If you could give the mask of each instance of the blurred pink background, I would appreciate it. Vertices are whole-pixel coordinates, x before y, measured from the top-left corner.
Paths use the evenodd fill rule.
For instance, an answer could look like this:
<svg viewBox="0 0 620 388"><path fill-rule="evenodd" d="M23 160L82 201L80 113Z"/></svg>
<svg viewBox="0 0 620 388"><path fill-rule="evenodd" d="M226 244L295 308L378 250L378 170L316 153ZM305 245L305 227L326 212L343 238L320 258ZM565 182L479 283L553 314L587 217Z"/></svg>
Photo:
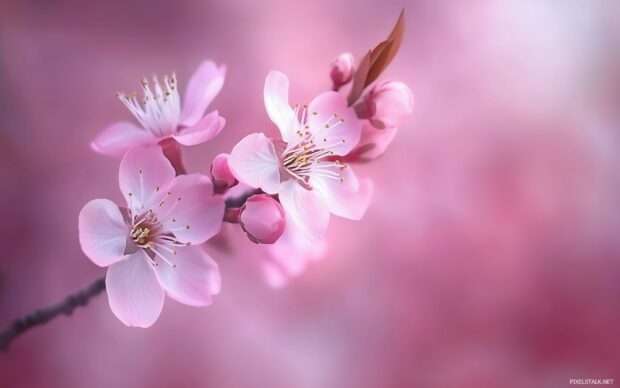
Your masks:
<svg viewBox="0 0 620 388"><path fill-rule="evenodd" d="M127 328L114 317L103 294L71 318L61 317L18 338L7 353L0 353L0 386L5 387L474 387L567 387L570 378L620 378L620 176L619 172L620 76L620 4L612 1L327 1L100 1L4 1L0 3L0 275L0 326L37 308L56 302L105 273L82 255L77 240L77 214L90 198L122 199L117 184L118 161L92 153L87 144L106 124L131 117L113 93L137 89L140 76L176 70L181 86L205 57L229 66L225 87L212 106L227 118L227 127L212 143L187 149L189 170L207 173L214 154L227 151L246 134L260 130L275 133L264 111L261 92L265 75L273 68L285 72L291 80L293 100L304 102L329 87L328 64L340 52L351 51L357 56L386 36L402 7L406 7L407 31L402 50L384 77L403 80L414 90L415 111L384 157L355 171L376 181L375 199L362 222L333 219L330 229L328 255L283 289L271 289L262 280L254 251L248 253L246 241L236 252L212 251L222 270L223 290L210 308L191 308L168 299L160 320L149 330Z"/></svg>

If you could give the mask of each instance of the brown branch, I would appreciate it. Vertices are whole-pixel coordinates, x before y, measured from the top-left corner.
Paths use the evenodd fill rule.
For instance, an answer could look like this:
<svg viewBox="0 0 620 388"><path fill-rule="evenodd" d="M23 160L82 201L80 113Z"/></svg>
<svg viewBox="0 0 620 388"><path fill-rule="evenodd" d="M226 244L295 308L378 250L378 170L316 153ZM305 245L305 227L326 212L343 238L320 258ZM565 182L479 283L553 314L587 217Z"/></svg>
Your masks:
<svg viewBox="0 0 620 388"><path fill-rule="evenodd" d="M39 309L34 312L14 321L4 331L0 332L0 351L6 351L13 340L30 329L36 326L43 325L47 323L60 315L65 315L70 316L77 307L84 306L88 304L91 299L105 290L105 275L95 281L87 287L75 293L68 296L60 303L45 308ZM226 205L227 211L238 211L238 208L243 205L250 196L262 191L255 189L242 194L237 197L226 199Z"/></svg>
<svg viewBox="0 0 620 388"><path fill-rule="evenodd" d="M70 316L77 307L87 305L91 299L102 292L105 288L105 276L95 281L87 287L77 292L66 297L62 302L43 309L39 309L24 317L16 320L0 333L0 351L5 351L14 339L25 332L36 326L45 324L58 316L62 314Z"/></svg>

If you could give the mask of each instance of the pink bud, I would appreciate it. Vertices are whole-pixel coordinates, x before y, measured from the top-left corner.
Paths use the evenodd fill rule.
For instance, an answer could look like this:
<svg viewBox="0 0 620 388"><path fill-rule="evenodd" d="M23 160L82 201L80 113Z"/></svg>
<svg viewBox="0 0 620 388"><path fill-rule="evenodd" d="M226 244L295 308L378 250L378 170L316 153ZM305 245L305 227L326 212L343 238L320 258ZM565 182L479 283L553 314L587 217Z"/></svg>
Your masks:
<svg viewBox="0 0 620 388"><path fill-rule="evenodd" d="M350 82L353 76L354 66L354 59L352 53L343 53L335 59L332 63L330 67L330 75L333 85L333 89L337 91L343 86Z"/></svg>
<svg viewBox="0 0 620 388"><path fill-rule="evenodd" d="M373 126L380 129L397 127L403 122L406 117L412 113L413 105L413 96L411 91L405 83L394 81L385 81L374 87L365 97L361 106L356 107L356 111L360 117L369 119Z"/></svg>
<svg viewBox="0 0 620 388"><path fill-rule="evenodd" d="M216 193L220 193L233 186L237 184L238 182L232 173L229 167L228 162L229 154L222 153L215 157L212 163L211 170L211 174L213 178L214 186L214 190Z"/></svg>
<svg viewBox="0 0 620 388"><path fill-rule="evenodd" d="M240 224L248 236L250 240L256 243L271 244L275 243L281 236L285 228L285 213L280 203L270 196L265 194L255 194L247 199L241 209L239 221Z"/></svg>

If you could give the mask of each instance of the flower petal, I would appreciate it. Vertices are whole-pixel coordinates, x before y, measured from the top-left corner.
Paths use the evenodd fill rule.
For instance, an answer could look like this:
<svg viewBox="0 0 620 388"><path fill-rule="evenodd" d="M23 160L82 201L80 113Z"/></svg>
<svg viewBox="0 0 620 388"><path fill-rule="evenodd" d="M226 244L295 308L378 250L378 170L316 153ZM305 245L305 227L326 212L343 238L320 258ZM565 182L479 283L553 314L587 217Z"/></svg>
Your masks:
<svg viewBox="0 0 620 388"><path fill-rule="evenodd" d="M278 193L280 186L280 172L279 174L280 163L273 144L263 133L255 133L247 136L238 143L233 149L228 160L229 166L232 172L238 180L254 188L260 188L264 191L270 194Z"/></svg>
<svg viewBox="0 0 620 388"><path fill-rule="evenodd" d="M129 228L124 221L121 211L116 204L106 199L96 199L87 203L82 209L79 215L79 239L81 247L85 255L97 265L103 267L107 266L116 262L123 258L126 245L126 241L129 234Z"/></svg>
<svg viewBox="0 0 620 388"><path fill-rule="evenodd" d="M314 139L323 140L326 144L330 145L329 150L333 151L335 155L345 155L351 151L360 141L362 121L357 118L353 109L347 106L346 100L344 96L333 91L329 91L321 94L312 100L308 107L308 120L306 124L314 134Z"/></svg>
<svg viewBox="0 0 620 388"><path fill-rule="evenodd" d="M308 190L304 188L295 180L290 180L283 183L279 195L279 199L286 212L287 218L287 224L290 219L310 240L317 240L325 235L329 221L329 210L327 205L323 200L318 192L314 190Z"/></svg>
<svg viewBox="0 0 620 388"><path fill-rule="evenodd" d="M344 158L344 161L351 162L368 162L382 155L393 140L399 128L394 127L392 128L378 129L374 127L369 123L365 123L362 128L362 133L360 141L355 149Z"/></svg>
<svg viewBox="0 0 620 388"><path fill-rule="evenodd" d="M110 307L114 314L127 326L149 327L157 320L163 308L165 293L158 281L152 266L143 250L139 250L124 260L111 265L108 269L106 277L106 286Z"/></svg>
<svg viewBox="0 0 620 388"><path fill-rule="evenodd" d="M127 152L120 163L119 174L119 183L120 189L126 200L130 209L135 212L143 210L145 211L158 202L165 191L165 189L175 177L175 171L171 164L165 157L161 149L158 145L153 145L149 146L142 146L134 148Z"/></svg>
<svg viewBox="0 0 620 388"><path fill-rule="evenodd" d="M161 285L167 292L170 297L184 304L196 306L205 306L211 304L212 296L219 293L221 286L221 279L217 263L205 252L199 247L179 248L177 255L172 259L176 267L173 267L164 263L155 268L155 272Z"/></svg>
<svg viewBox="0 0 620 388"><path fill-rule="evenodd" d="M213 188L211 180L207 177L199 174L177 176L167 190L171 193L169 197L163 201L164 205L157 210L159 220L164 224L164 228L172 232L178 240L184 243L201 244L219 232L222 223L225 207L223 197L219 195L213 195Z"/></svg>
<svg viewBox="0 0 620 388"><path fill-rule="evenodd" d="M174 139L181 144L188 146L200 144L209 141L219 134L225 124L225 119L219 116L217 111L214 111L203 117L195 126L181 129L179 134L173 136Z"/></svg>
<svg viewBox="0 0 620 388"><path fill-rule="evenodd" d="M284 141L289 142L295 139L296 126L296 119L294 113L289 104L288 97L289 82L287 78L283 73L276 71L271 71L266 78L264 88L264 102L267 113L272 122L279 128Z"/></svg>
<svg viewBox="0 0 620 388"><path fill-rule="evenodd" d="M191 78L188 84L183 103L183 108L180 119L180 124L186 126L195 126L203 116L206 109L223 87L226 70L225 66L218 67L214 62L207 60L200 65Z"/></svg>
<svg viewBox="0 0 620 388"><path fill-rule="evenodd" d="M121 157L127 150L136 146L157 142L157 139L147 131L130 123L124 122L119 122L109 126L99 133L95 139L90 144L91 148L96 152L107 155Z"/></svg>
<svg viewBox="0 0 620 388"><path fill-rule="evenodd" d="M300 275L309 263L320 259L327 253L327 245L324 239L316 241L310 240L292 223L287 223L283 235L274 244L266 245L267 253L262 259L261 266L266 280L269 285L276 288L282 287L287 284L290 279Z"/></svg>
<svg viewBox="0 0 620 388"><path fill-rule="evenodd" d="M351 167L349 166L343 169L334 167L334 171L342 176L342 182L336 179L328 178L323 175L319 176L312 176L310 183L321 195L329 208L331 213L342 217L354 220L358 220L362 218L371 200L373 188L372 181L366 180L359 182Z"/></svg>

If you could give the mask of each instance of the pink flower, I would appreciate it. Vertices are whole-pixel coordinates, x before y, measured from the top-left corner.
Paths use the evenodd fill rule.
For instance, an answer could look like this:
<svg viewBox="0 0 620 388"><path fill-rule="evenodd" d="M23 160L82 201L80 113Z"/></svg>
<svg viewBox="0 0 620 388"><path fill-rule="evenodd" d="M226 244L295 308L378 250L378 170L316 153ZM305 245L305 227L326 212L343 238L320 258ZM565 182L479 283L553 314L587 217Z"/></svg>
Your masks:
<svg viewBox="0 0 620 388"><path fill-rule="evenodd" d="M353 76L354 64L354 59L352 53L344 53L339 56L332 62L330 71L330 75L333 85L334 90L339 90L343 86L350 82Z"/></svg>
<svg viewBox="0 0 620 388"><path fill-rule="evenodd" d="M408 116L412 113L413 107L413 96L411 91L405 83L394 81L385 81L374 87L369 93L365 95L363 102L356 108L361 117L366 118L370 121L373 126L380 129L398 127L403 121Z"/></svg>
<svg viewBox="0 0 620 388"><path fill-rule="evenodd" d="M97 266L108 267L106 285L110 307L115 315L128 326L149 327L156 321L163 307L165 294L184 304L202 306L210 304L212 296L220 292L220 276L217 264L198 246L220 231L225 205L221 196L213 196L211 180L199 174L175 176L175 171L158 146L141 146L128 151L121 162L119 174L120 189L127 203L127 207L120 207L106 199L95 199L86 204L79 214L79 240L83 251Z"/></svg>
<svg viewBox="0 0 620 388"><path fill-rule="evenodd" d="M251 240L256 243L273 244L279 239L283 232L286 224L284 211L280 203L267 194L256 194L248 198L240 210L239 222L243 229Z"/></svg>
<svg viewBox="0 0 620 388"><path fill-rule="evenodd" d="M273 287L279 288L284 286L293 278L302 274L308 264L319 260L323 258L327 252L327 244L324 239L316 240L310 240L294 225L288 223L282 236L273 245L266 245L266 251L261 260L261 268L267 283Z"/></svg>
<svg viewBox="0 0 620 388"><path fill-rule="evenodd" d="M317 239L325 235L331 213L348 219L361 219L370 201L372 186L370 181L359 182L351 167L339 161L340 157L348 154L359 142L362 123L357 119L353 110L347 107L346 100L341 94L331 91L320 94L307 106L291 108L288 103L288 80L284 74L275 71L268 74L265 82L264 97L267 113L282 135L282 140L270 140L262 133L254 133L241 140L233 149L229 158L230 169L238 180L254 188L259 188L269 194L277 194L287 216L287 222L292 220L310 239Z"/></svg>
<svg viewBox="0 0 620 388"><path fill-rule="evenodd" d="M141 102L135 94L118 93L118 97L137 119L141 127L125 122L115 123L103 130L90 145L94 151L104 154L116 156L121 156L130 148L141 145L157 143L168 138L172 138L181 144L188 146L203 143L215 137L225 125L225 120L219 116L216 110L204 116L206 108L220 91L224 83L225 71L225 66L218 67L211 61L205 61L198 68L190 80L185 95L185 102L182 110L181 107L178 84L174 73L170 79L166 75L161 85L155 76L151 86L146 78L141 81L144 96Z"/></svg>

